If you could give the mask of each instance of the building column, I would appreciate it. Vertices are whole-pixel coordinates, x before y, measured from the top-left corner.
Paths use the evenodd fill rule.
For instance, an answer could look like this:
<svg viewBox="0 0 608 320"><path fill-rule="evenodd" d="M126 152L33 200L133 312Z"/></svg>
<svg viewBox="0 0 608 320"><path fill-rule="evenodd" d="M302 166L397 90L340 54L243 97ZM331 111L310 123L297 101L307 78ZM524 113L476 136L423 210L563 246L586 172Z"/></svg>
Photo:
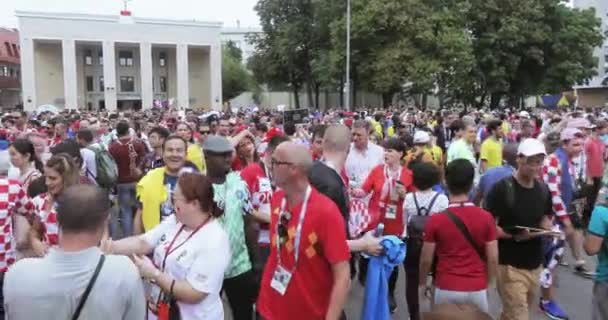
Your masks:
<svg viewBox="0 0 608 320"><path fill-rule="evenodd" d="M188 59L188 44L177 44L176 48L177 90L177 106L181 111L189 107L189 82Z"/></svg>
<svg viewBox="0 0 608 320"><path fill-rule="evenodd" d="M105 107L107 111L112 111L117 109L117 97L116 72L115 65L116 61L115 56L115 45L113 41L103 41L102 45L103 57L103 66L104 88L104 95Z"/></svg>
<svg viewBox="0 0 608 320"><path fill-rule="evenodd" d="M210 57L209 61L210 65L210 93L211 99L210 103L212 110L221 111L223 106L222 102L222 58L221 60L222 52L221 53L222 48L220 44L213 44L210 49Z"/></svg>
<svg viewBox="0 0 608 320"><path fill-rule="evenodd" d="M76 54L75 41L72 39L64 39L62 42L62 53L63 71L65 108L70 109L78 109L78 95L77 82L76 59Z"/></svg>
<svg viewBox="0 0 608 320"><path fill-rule="evenodd" d="M23 102L25 111L34 111L38 106L36 96L36 79L35 72L34 45L33 39L27 38L21 38L20 44L21 52L21 67L20 65L21 73L21 79Z"/></svg>
<svg viewBox="0 0 608 320"><path fill-rule="evenodd" d="M151 43L147 42L141 42L140 45L140 61L141 83L141 87L142 109L150 109L153 105L154 92L153 91L153 80L152 57L152 50Z"/></svg>

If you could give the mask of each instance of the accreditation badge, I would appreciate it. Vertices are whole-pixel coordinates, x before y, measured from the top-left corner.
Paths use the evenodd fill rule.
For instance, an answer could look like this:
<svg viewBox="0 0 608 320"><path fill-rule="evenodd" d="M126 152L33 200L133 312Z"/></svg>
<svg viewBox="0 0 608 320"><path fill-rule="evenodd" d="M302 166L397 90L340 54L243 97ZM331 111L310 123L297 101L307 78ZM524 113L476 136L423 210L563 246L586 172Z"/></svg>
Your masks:
<svg viewBox="0 0 608 320"><path fill-rule="evenodd" d="M271 287L281 295L283 296L285 293L292 276L292 274L284 268L282 266L278 265L273 275L271 283Z"/></svg>
<svg viewBox="0 0 608 320"><path fill-rule="evenodd" d="M390 204L386 206L385 217L387 219L396 219L397 215L397 206L394 204Z"/></svg>

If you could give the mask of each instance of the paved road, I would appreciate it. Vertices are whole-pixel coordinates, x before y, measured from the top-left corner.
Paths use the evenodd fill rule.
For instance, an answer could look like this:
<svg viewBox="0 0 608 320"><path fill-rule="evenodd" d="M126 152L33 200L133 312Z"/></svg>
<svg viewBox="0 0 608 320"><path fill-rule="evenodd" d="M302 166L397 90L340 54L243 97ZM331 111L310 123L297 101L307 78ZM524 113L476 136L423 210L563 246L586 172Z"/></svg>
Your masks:
<svg viewBox="0 0 608 320"><path fill-rule="evenodd" d="M592 281L585 279L573 274L568 267L558 267L558 282L557 297L562 306L569 314L571 320L587 320L591 319L591 303ZM359 285L358 281L354 281L352 287L348 302L347 311L347 316L349 320L353 319L356 320L360 319L364 289ZM397 312L393 315L393 319L405 320L408 319L407 306L405 300L405 288L403 268L401 268L398 283L396 296L398 300L398 307ZM490 293L490 297L491 315L497 320L500 313L501 307L499 296L494 288ZM548 319L545 315L541 313L537 307L530 311L530 320L541 320Z"/></svg>
<svg viewBox="0 0 608 320"><path fill-rule="evenodd" d="M558 279L557 298L562 306L569 314L571 320L591 320L591 314L592 280L585 279L573 274L570 267L559 266L557 274ZM349 320L360 320L364 290L355 278L353 282L347 305L346 313ZM396 295L398 302L398 309L392 318L396 320L408 320L407 306L405 299L405 275L401 266ZM490 290L490 299L491 315L497 320L500 313L501 307L499 296L495 289ZM530 320L542 320L549 319L539 311L538 307L534 306L530 313ZM224 302L226 315L225 319L229 320L232 319L229 306ZM590 267L595 268L595 258L586 258ZM573 258L567 257L567 261L573 262Z"/></svg>

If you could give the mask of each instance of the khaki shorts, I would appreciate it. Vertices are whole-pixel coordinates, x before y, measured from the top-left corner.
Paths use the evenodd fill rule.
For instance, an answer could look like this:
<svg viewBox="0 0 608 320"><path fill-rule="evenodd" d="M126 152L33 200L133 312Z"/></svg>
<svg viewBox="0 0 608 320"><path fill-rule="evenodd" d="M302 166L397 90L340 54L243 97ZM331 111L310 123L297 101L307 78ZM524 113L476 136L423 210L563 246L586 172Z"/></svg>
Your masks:
<svg viewBox="0 0 608 320"><path fill-rule="evenodd" d="M497 289L502 301L503 307L500 320L529 320L529 308L534 302L539 285L540 271L540 267L533 270L520 269L507 265L499 265L497 275Z"/></svg>

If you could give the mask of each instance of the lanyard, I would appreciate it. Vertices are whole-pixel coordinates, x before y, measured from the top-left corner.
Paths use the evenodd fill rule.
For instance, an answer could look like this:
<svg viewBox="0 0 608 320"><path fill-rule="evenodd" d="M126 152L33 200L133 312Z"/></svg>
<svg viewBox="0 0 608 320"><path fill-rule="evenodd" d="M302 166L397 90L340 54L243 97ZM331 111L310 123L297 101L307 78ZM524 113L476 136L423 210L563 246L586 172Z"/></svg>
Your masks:
<svg viewBox="0 0 608 320"><path fill-rule="evenodd" d="M298 223L296 228L296 232L294 240L294 266L292 272L295 271L297 264L298 260L299 246L301 239L301 235L304 219L306 214L306 210L309 198L310 198L311 190L310 184L306 190L305 196L303 201L301 207ZM281 203L279 220L276 225L276 229L277 241L276 240L278 265L282 264L281 260L280 249L280 239L278 239L278 227L280 223L281 216L285 213L286 200L284 196Z"/></svg>
<svg viewBox="0 0 608 320"><path fill-rule="evenodd" d="M211 218L212 217L209 217L195 229L192 232L185 240L174 248L173 247L174 244L177 239L186 226L184 225L183 224L165 251L165 255L162 262L161 268L164 273L167 257L172 253L182 246L197 232L204 226L208 223Z"/></svg>

